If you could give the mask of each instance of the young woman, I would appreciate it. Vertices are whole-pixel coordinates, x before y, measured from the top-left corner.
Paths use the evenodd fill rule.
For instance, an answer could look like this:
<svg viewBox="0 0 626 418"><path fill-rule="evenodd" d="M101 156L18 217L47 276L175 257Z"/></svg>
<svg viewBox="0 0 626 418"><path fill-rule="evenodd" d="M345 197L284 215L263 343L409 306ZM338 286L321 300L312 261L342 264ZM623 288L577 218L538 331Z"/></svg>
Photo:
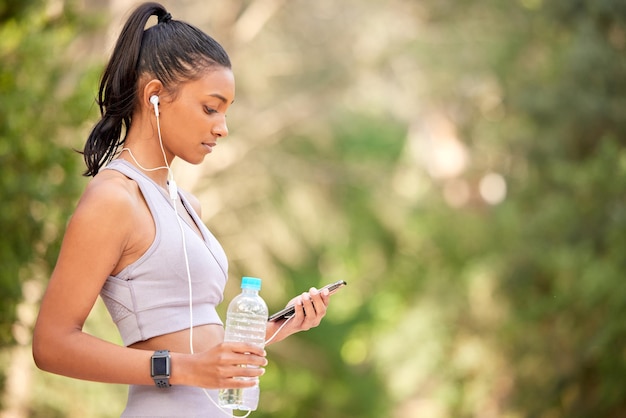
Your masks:
<svg viewBox="0 0 626 418"><path fill-rule="evenodd" d="M229 57L216 41L190 24L172 19L170 14L158 3L144 3L133 12L123 29L101 80L98 99L102 117L92 130L85 147L86 174L92 177L68 225L59 257L44 297L34 332L33 353L36 364L43 370L80 379L131 385L124 417L156 416L217 417L224 415L207 396L216 397L216 388L245 388L254 384L236 377L257 377L264 373L266 351L244 343L223 343L223 325L214 308L222 301L227 274L227 260L222 248L200 219L200 208L197 198L176 188L170 168L174 157L198 165L228 133L225 117L236 91ZM329 298L328 292L313 289L295 298L296 314L289 322L268 322L267 337L279 341L291 334L317 326L325 314ZM125 346L115 345L83 332L83 325L99 294L120 331ZM158 23L144 30L150 17L157 16ZM170 373L153 369L168 365Z"/></svg>

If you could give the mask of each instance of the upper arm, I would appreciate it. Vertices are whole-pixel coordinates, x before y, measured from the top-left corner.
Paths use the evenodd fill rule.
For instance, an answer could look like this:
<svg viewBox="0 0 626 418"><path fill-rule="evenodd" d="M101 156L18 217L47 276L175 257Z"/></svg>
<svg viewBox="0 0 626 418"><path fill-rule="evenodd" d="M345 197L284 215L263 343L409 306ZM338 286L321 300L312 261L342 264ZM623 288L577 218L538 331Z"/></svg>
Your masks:
<svg viewBox="0 0 626 418"><path fill-rule="evenodd" d="M117 264L126 247L131 231L129 212L132 208L132 200L129 192L122 182L111 178L103 180L95 179L89 184L68 224L58 258L41 305L36 331L41 332L46 329L53 331L81 329L105 281Z"/></svg>

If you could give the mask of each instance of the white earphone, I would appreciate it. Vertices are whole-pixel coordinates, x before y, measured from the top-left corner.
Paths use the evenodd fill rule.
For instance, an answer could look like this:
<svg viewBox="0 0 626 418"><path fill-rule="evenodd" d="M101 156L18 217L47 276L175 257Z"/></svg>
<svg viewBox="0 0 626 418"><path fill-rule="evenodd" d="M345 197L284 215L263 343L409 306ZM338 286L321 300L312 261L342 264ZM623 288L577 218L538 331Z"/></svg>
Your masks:
<svg viewBox="0 0 626 418"><path fill-rule="evenodd" d="M155 115L157 119L157 125L159 140L163 154L166 166L168 173L169 180L168 181L168 189L171 200L175 201L178 197L178 193L177 186L174 180L173 175L165 157L165 153L163 149L162 141L161 136L159 118L159 95L152 95L149 100L153 106Z"/></svg>
<svg viewBox="0 0 626 418"><path fill-rule="evenodd" d="M193 333L193 294L192 283L186 244L185 234L181 219L178 213L176 201L178 197L178 190L170 167L165 156L161 135L159 115L159 95L152 95L149 100L153 106L156 118L159 141L165 162L165 166L151 169L145 169L137 162L130 149L126 148L137 165L146 171L150 171L165 168L168 170L168 188L169 196L173 203L174 210L181 234L182 238L182 244L188 282L189 300L189 320L190 324L189 341L190 352L194 354ZM218 404L215 401L204 388L201 388L210 401L218 407L222 412L231 417L231 412L226 410ZM283 328L294 316L287 319L278 329L265 343L266 344L272 341ZM242 418L248 417L252 411L250 409L246 415L239 417Z"/></svg>
<svg viewBox="0 0 626 418"><path fill-rule="evenodd" d="M159 114L159 107L158 109L159 101L159 97L156 95L152 95L149 100L151 104L152 103L154 107L154 110L155 114L158 118Z"/></svg>

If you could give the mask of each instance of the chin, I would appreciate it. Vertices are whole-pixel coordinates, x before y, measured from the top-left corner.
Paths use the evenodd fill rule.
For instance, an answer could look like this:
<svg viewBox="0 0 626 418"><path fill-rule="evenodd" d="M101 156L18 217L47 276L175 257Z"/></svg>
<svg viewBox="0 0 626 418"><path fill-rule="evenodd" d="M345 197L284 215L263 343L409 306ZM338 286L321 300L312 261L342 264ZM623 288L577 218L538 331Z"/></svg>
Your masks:
<svg viewBox="0 0 626 418"><path fill-rule="evenodd" d="M199 165L204 162L204 158L199 159L187 160L188 163L194 165Z"/></svg>
<svg viewBox="0 0 626 418"><path fill-rule="evenodd" d="M191 161L191 164L196 165L198 165L204 162L206 157L206 155L204 155L196 159Z"/></svg>
<svg viewBox="0 0 626 418"><path fill-rule="evenodd" d="M187 163L194 165L198 165L204 162L205 156L203 155L201 156L197 156L191 157L191 158L187 156L183 157L184 156L179 156L179 158Z"/></svg>

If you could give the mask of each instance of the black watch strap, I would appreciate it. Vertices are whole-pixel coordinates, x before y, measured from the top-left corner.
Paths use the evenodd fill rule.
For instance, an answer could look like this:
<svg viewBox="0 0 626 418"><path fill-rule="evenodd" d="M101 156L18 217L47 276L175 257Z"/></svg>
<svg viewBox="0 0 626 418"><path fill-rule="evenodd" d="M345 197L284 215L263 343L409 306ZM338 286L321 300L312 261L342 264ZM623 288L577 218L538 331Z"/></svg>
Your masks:
<svg viewBox="0 0 626 418"><path fill-rule="evenodd" d="M169 380L171 373L171 359L170 354L168 350L158 350L160 351L155 351L151 358L151 376L154 381L156 386L160 388L166 388L171 386Z"/></svg>

